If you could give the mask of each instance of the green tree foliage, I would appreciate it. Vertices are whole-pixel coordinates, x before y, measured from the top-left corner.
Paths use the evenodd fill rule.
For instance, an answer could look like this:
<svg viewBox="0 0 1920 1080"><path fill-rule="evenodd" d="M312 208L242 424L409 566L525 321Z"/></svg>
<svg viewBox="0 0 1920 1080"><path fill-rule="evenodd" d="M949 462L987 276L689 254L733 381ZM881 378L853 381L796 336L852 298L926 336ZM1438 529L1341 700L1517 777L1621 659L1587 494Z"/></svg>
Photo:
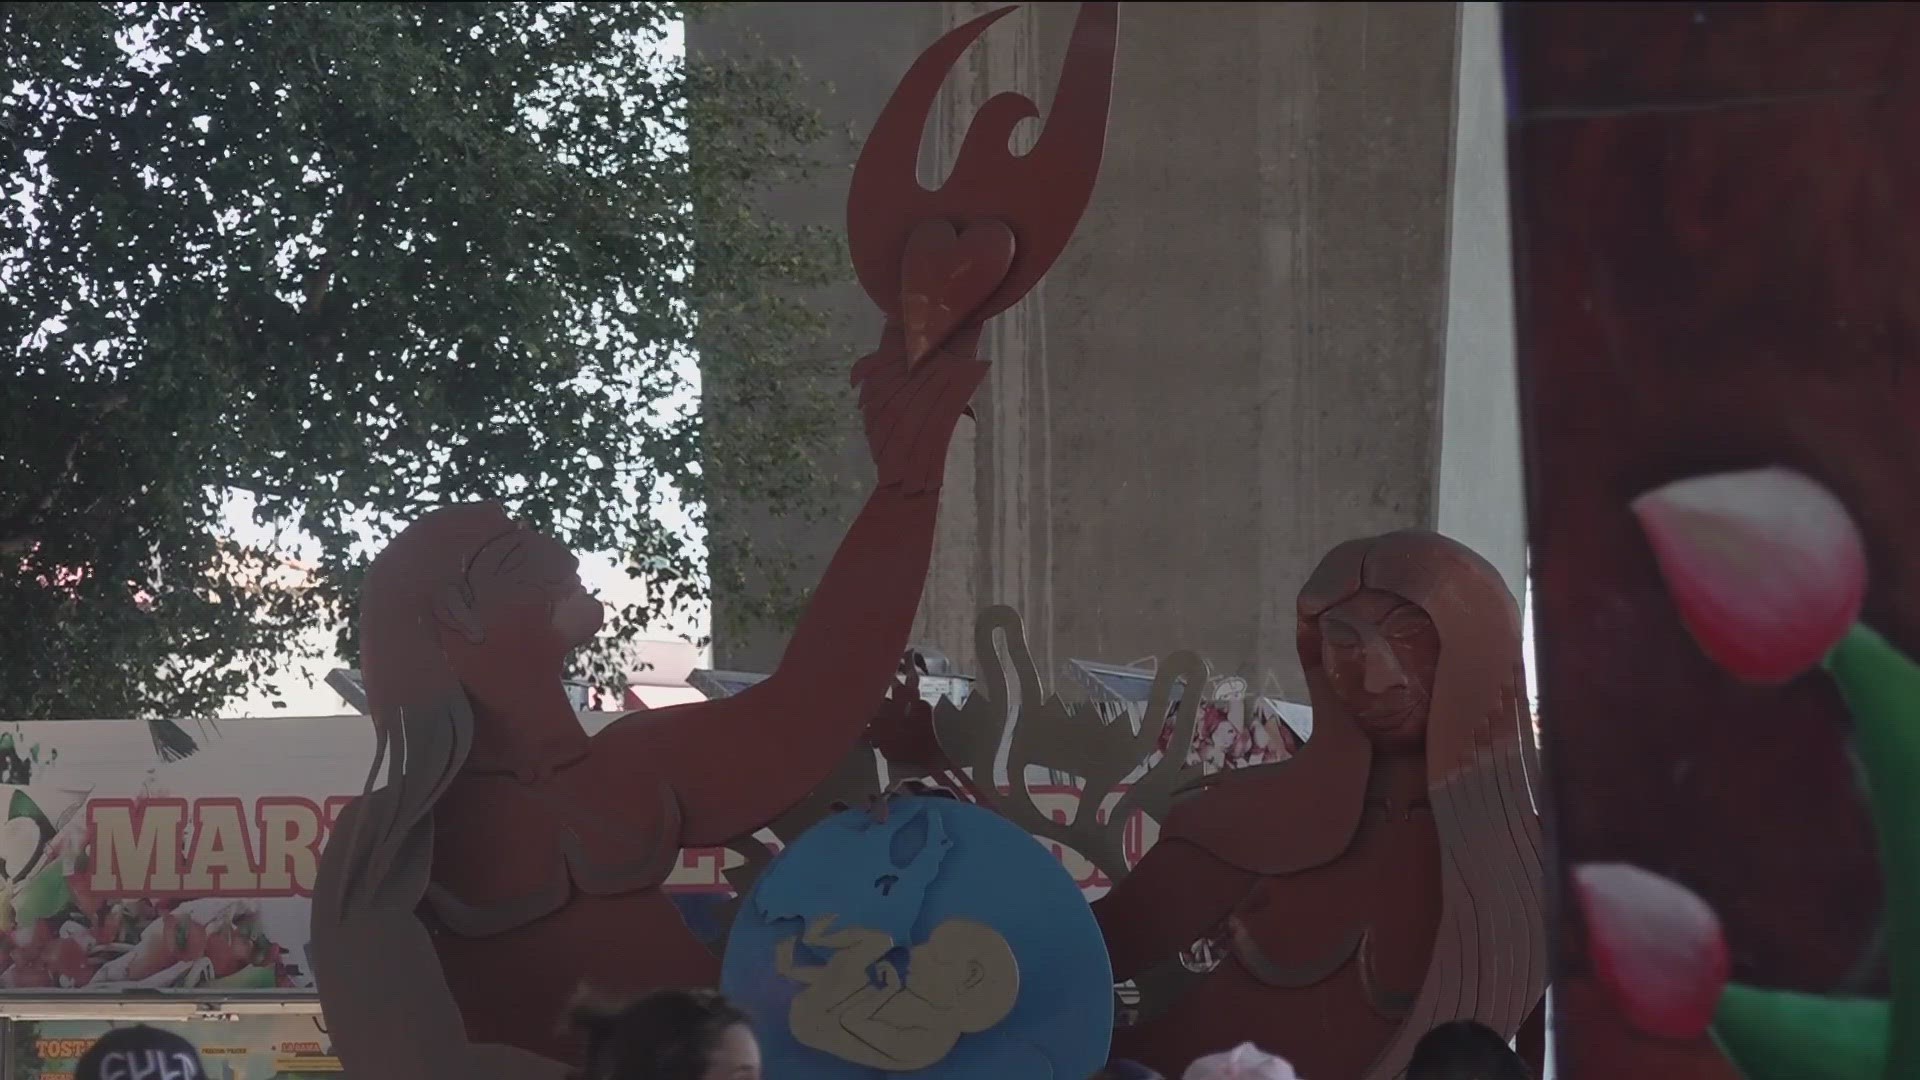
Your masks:
<svg viewBox="0 0 1920 1080"><path fill-rule="evenodd" d="M581 551L619 552L649 584L646 602L622 614L625 627L703 595L702 547L660 516L669 491L702 506L702 460L725 460L728 478L764 478L747 497L773 507L806 505L809 457L835 429L829 400L785 393L756 400L757 422L709 443L683 387L686 352L698 333L703 365L746 387L773 375L820 326L793 297L839 265L823 236L770 224L751 209L758 188L802 171L819 121L794 95L796 73L771 63L681 64L656 48L685 12L676 4L339 3L0 4L0 338L10 358L0 397L0 717L206 714L263 678L302 626L346 625L361 569L356 529L388 530L432 505L489 496ZM221 503L228 488L255 493L260 521L316 537L325 555L307 586L222 533Z"/></svg>

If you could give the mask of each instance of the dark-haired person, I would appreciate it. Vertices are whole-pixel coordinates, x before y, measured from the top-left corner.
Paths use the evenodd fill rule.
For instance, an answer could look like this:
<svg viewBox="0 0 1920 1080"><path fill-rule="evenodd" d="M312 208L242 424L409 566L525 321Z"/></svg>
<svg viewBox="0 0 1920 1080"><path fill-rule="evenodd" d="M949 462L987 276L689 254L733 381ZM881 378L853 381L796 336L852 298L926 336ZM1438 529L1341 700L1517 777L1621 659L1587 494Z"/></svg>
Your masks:
<svg viewBox="0 0 1920 1080"><path fill-rule="evenodd" d="M112 1029L100 1038L79 1058L74 1071L74 1080L205 1080L205 1072L196 1048L184 1038L176 1034L144 1025Z"/></svg>
<svg viewBox="0 0 1920 1080"><path fill-rule="evenodd" d="M1521 1056L1492 1029L1472 1021L1456 1021L1433 1028L1417 1045L1405 1073L1405 1080L1530 1080L1530 1071Z"/></svg>
<svg viewBox="0 0 1920 1080"><path fill-rule="evenodd" d="M648 994L623 1004L607 1004L588 1000L574 1006L570 1019L585 1043L584 1068L576 1075L579 1080L761 1080L761 1059L758 1045L745 1014L715 991L662 990Z"/></svg>

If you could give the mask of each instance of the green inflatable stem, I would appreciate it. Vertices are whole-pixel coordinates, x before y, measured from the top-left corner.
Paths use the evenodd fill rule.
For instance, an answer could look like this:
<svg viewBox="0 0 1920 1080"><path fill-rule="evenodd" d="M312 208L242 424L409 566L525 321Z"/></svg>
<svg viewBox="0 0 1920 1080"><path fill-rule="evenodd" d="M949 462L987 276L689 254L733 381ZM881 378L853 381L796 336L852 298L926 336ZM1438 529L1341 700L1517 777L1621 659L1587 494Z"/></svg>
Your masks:
<svg viewBox="0 0 1920 1080"><path fill-rule="evenodd" d="M1866 771L1868 803L1876 827L1885 892L1885 913L1893 995L1889 1017L1885 1080L1920 1080L1920 667L1870 628L1857 624L1829 655L1826 664L1852 714L1859 754Z"/></svg>
<svg viewBox="0 0 1920 1080"><path fill-rule="evenodd" d="M1885 1000L1831 997L1784 991L1758 989L1735 983L1726 986L1716 1010L1712 1031L1717 1042L1747 1080L1879 1080L1886 1075L1889 1005Z"/></svg>

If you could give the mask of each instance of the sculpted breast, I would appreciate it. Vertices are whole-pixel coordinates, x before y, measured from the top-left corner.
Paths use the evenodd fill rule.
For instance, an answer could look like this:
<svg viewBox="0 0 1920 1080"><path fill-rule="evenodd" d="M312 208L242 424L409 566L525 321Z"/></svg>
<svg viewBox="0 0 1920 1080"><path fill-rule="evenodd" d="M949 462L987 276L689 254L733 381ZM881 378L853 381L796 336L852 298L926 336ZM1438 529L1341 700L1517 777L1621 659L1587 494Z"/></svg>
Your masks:
<svg viewBox="0 0 1920 1080"><path fill-rule="evenodd" d="M1349 851L1327 866L1260 882L1230 917L1234 955L1258 981L1277 987L1296 988L1320 983L1355 959L1361 964L1361 981L1376 1009L1390 1014L1404 1007L1424 976L1439 918L1439 850L1430 812L1389 815L1369 809Z"/></svg>
<svg viewBox="0 0 1920 1080"><path fill-rule="evenodd" d="M508 777L481 776L458 778L436 805L432 875L424 903L438 922L458 935L488 937L520 927L563 908L574 894L613 896L657 887L667 879L678 857L681 822L680 804L669 785L656 784L656 798L618 803L572 792L563 776L535 784Z"/></svg>

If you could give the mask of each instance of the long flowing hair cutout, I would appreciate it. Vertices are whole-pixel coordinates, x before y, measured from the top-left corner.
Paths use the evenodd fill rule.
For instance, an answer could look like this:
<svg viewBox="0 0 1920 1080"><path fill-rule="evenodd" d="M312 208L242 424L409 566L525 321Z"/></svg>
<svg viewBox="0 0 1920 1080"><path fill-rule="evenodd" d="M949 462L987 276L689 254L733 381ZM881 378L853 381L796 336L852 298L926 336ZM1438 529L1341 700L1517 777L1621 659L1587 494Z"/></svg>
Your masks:
<svg viewBox="0 0 1920 1080"><path fill-rule="evenodd" d="M474 718L471 703L443 653L434 612L435 598L444 588L466 589L466 571L474 555L492 541L516 530L511 520L497 503L472 503L437 509L410 524L375 558L363 583L360 626L361 672L376 738L375 753L348 837L349 852L338 881L317 883L319 888L336 890L337 909L343 916L357 905L384 899L383 886L395 871L395 863L419 829L431 829L431 810L466 759L472 745ZM413 903L419 898L393 897L394 902ZM431 852L430 842L417 850Z"/></svg>

